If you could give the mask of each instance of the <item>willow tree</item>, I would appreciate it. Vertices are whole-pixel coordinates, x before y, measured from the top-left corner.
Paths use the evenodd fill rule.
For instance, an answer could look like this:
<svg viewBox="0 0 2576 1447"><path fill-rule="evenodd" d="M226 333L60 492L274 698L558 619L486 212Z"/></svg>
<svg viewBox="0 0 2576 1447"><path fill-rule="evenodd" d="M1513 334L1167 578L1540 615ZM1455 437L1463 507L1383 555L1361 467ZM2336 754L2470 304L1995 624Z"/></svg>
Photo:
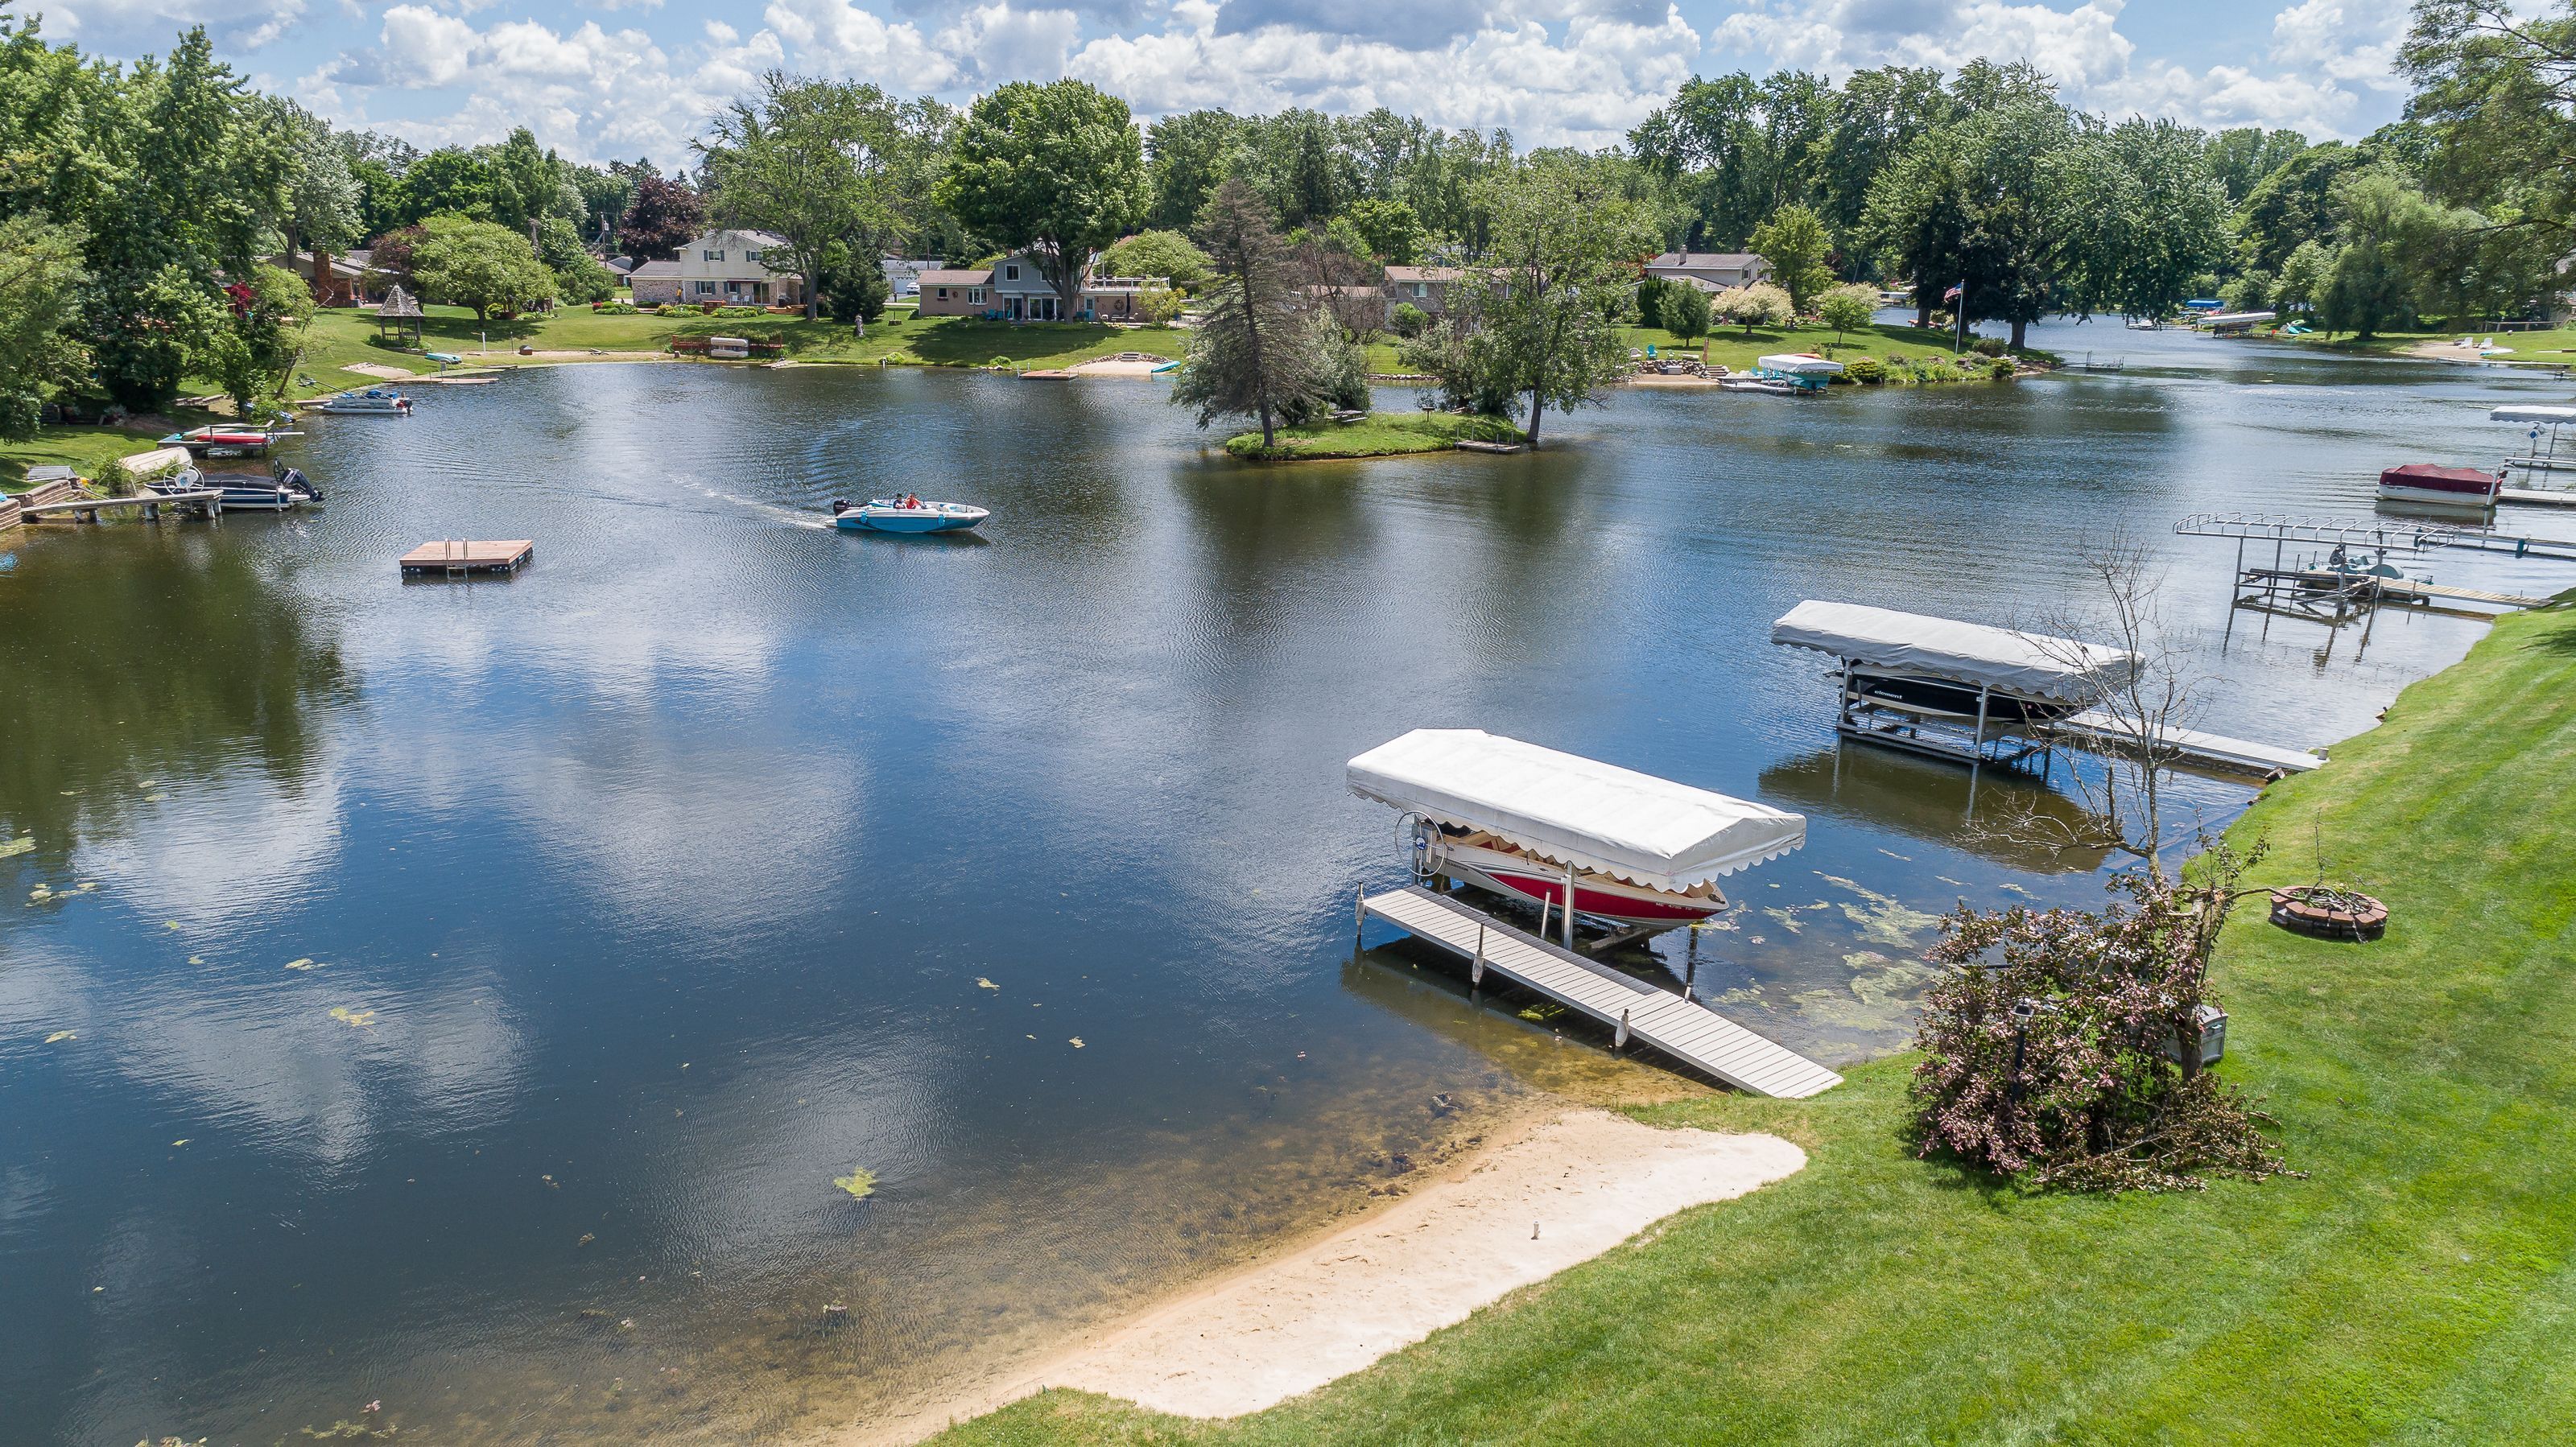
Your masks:
<svg viewBox="0 0 2576 1447"><path fill-rule="evenodd" d="M836 244L870 256L903 242L919 219L933 157L947 126L949 111L934 100L899 101L872 84L797 78L773 71L764 76L759 96L734 103L711 120L712 139L698 143L720 221L777 235L782 241L764 261L772 271L800 277L809 322L820 315L820 281L830 252Z"/></svg>
<svg viewBox="0 0 2576 1447"><path fill-rule="evenodd" d="M1281 414L1299 410L1326 385L1326 360L1316 344L1316 331L1299 310L1288 248L1265 201L1241 178L1229 178L1219 186L1197 219L1198 240L1217 270L1206 308L1175 381L1172 402L1195 407L1201 428L1220 416L1250 416L1259 422L1265 451L1275 446L1275 431Z"/></svg>

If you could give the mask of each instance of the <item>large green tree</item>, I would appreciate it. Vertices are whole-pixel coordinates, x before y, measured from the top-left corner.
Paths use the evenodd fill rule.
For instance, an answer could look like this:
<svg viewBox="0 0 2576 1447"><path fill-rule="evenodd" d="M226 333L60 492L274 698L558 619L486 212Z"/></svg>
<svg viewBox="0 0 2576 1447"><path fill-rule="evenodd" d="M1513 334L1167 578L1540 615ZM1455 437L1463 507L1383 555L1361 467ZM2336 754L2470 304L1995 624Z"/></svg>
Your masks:
<svg viewBox="0 0 2576 1447"><path fill-rule="evenodd" d="M1078 311L1082 283L1092 254L1116 240L1145 213L1152 194L1143 166L1141 137L1125 102L1084 82L1068 79L1045 84L1013 81L978 99L969 109L935 194L965 225L1010 248L1025 248L1056 291L1066 316Z"/></svg>
<svg viewBox="0 0 2576 1447"><path fill-rule="evenodd" d="M77 290L86 277L81 261L84 238L77 229L52 223L32 214L0 218L0 439L23 440L33 436L44 404L88 369L87 352L67 330L77 313Z"/></svg>
<svg viewBox="0 0 2576 1447"><path fill-rule="evenodd" d="M1652 248L1653 238L1634 205L1611 192L1588 168L1555 161L1535 161L1485 183L1491 240L1472 272L1451 290L1451 302L1476 330L1490 338L1502 389L1526 402L1529 416L1525 430L1533 447L1539 446L1545 411L1599 404L1601 389L1626 369L1628 348L1613 318L1625 312L1636 281L1635 258Z"/></svg>
<svg viewBox="0 0 2576 1447"><path fill-rule="evenodd" d="M2088 136L2070 163L2077 173L2067 179L2077 213L2072 223L2083 253L2072 268L2083 278L2073 291L2081 310L2108 309L2129 317L2161 318L2174 314L2192 294L2194 280L2216 269L2228 256L2226 190L2214 173L2200 133L2174 122L2131 119L2100 135Z"/></svg>
<svg viewBox="0 0 2576 1447"><path fill-rule="evenodd" d="M1831 239L1822 220L1804 204L1790 204L1753 230L1750 247L1769 264L1771 278L1789 293L1794 311L1804 313L1810 300L1832 283L1833 275L1828 263L1832 250Z"/></svg>
<svg viewBox="0 0 2576 1447"><path fill-rule="evenodd" d="M934 101L899 102L875 86L855 82L794 78L775 71L766 74L758 97L734 103L711 121L711 138L700 144L718 215L736 225L768 231L783 241L765 261L772 270L801 277L809 321L821 315L821 274L833 245L870 258L903 246L914 229L946 112Z"/></svg>
<svg viewBox="0 0 2576 1447"><path fill-rule="evenodd" d="M1222 416L1251 417L1261 429L1265 450L1275 446L1277 425L1284 414L1298 413L1330 384L1333 359L1321 348L1322 335L1299 308L1287 247L1267 202L1244 179L1232 177L1220 185L1198 218L1197 235L1218 272L1206 308L1175 379L1173 403L1195 408L1201 428Z"/></svg>
<svg viewBox="0 0 2576 1447"><path fill-rule="evenodd" d="M1218 185L1234 169L1244 142L1245 121L1222 109L1202 109L1168 116L1154 123L1144 138L1152 191L1147 221L1155 228L1178 232L1193 226Z"/></svg>
<svg viewBox="0 0 2576 1447"><path fill-rule="evenodd" d="M411 271L428 299L473 309L479 321L496 314L532 310L557 296L555 277L538 256L523 233L488 222L453 215L428 218L422 225L425 236L411 248Z"/></svg>

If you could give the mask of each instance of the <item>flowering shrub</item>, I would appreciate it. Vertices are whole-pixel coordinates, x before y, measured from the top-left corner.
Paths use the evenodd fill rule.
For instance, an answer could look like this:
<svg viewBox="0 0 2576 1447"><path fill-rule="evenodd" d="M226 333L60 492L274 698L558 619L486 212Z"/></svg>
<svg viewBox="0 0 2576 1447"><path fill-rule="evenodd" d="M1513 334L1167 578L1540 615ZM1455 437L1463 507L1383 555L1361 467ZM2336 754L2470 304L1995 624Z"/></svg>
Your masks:
<svg viewBox="0 0 2576 1447"><path fill-rule="evenodd" d="M2037 1187L2093 1191L2200 1189L2211 1174L2258 1179L2287 1171L2278 1150L2258 1127L2270 1118L2200 1068L2200 1008L2209 957L2233 899L2240 862L2221 845L2208 858L2210 878L2191 888L2148 872L2123 875L2110 886L2129 897L2098 913L2018 908L1989 914L1963 908L1947 919L1931 958L1960 968L1926 994L1916 1040L1924 1055L1911 1081L1922 1155L1945 1154Z"/></svg>

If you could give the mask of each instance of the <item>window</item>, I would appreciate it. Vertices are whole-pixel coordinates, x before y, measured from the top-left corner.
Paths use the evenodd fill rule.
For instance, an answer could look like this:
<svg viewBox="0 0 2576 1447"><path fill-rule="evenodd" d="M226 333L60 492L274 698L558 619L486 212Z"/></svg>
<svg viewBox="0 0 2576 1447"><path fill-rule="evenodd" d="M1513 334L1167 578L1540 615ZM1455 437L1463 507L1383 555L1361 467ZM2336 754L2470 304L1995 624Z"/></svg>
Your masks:
<svg viewBox="0 0 2576 1447"><path fill-rule="evenodd" d="M702 260L710 262L721 263L724 259L724 252L720 249L707 249L702 251Z"/></svg>
<svg viewBox="0 0 2576 1447"><path fill-rule="evenodd" d="M1419 281L1413 283L1413 295L1417 298L1423 298L1427 296L1427 284Z"/></svg>
<svg viewBox="0 0 2576 1447"><path fill-rule="evenodd" d="M987 299L985 290L981 288L969 288L966 294L966 301L970 304L983 304Z"/></svg>
<svg viewBox="0 0 2576 1447"><path fill-rule="evenodd" d="M695 291L698 296L713 296L717 290L714 282L701 280L695 283Z"/></svg>
<svg viewBox="0 0 2576 1447"><path fill-rule="evenodd" d="M1015 264L1005 266L1005 280L1015 281L1019 279L1019 267Z"/></svg>
<svg viewBox="0 0 2576 1447"><path fill-rule="evenodd" d="M937 298L941 300L948 300L949 290L946 286L937 288Z"/></svg>
<svg viewBox="0 0 2576 1447"><path fill-rule="evenodd" d="M747 263L755 264L760 263L763 259L765 252L760 250L746 250L743 255L743 259Z"/></svg>

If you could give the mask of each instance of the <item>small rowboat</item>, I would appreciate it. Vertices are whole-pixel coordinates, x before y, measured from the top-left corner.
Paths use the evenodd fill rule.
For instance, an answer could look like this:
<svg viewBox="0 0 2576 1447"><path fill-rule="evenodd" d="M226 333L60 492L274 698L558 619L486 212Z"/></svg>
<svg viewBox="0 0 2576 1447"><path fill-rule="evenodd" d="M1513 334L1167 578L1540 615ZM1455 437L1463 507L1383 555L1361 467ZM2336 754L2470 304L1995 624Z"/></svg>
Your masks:
<svg viewBox="0 0 2576 1447"><path fill-rule="evenodd" d="M397 392L369 387L363 391L344 392L327 399L318 405L316 410L326 413L349 415L407 415L413 406L411 399Z"/></svg>
<svg viewBox="0 0 2576 1447"><path fill-rule="evenodd" d="M911 534L924 534L974 529L990 515L987 509L964 504L928 501L909 506L902 499L876 499L857 505L836 498L832 505L835 526L843 530Z"/></svg>

